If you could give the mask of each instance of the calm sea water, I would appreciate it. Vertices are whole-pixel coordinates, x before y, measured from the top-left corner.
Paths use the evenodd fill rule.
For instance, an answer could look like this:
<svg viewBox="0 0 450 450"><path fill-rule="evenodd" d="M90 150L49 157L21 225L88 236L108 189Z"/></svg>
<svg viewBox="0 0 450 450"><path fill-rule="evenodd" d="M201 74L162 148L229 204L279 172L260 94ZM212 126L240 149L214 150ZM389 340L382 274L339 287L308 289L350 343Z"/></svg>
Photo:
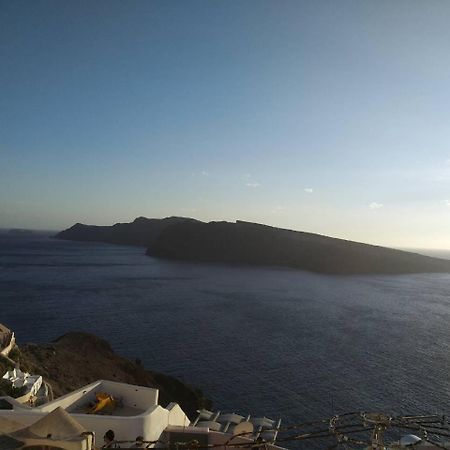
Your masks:
<svg viewBox="0 0 450 450"><path fill-rule="evenodd" d="M0 236L0 320L16 331L19 342L47 342L70 330L84 330L106 338L118 353L131 358L139 357L148 368L176 376L202 389L214 402L217 409L283 418L284 423L331 416L332 412L363 410L381 410L393 413L450 412L450 275L430 274L399 276L363 276L343 277L327 276L286 269L235 267L167 262L145 256L142 248L61 241L40 236L22 237Z"/></svg>

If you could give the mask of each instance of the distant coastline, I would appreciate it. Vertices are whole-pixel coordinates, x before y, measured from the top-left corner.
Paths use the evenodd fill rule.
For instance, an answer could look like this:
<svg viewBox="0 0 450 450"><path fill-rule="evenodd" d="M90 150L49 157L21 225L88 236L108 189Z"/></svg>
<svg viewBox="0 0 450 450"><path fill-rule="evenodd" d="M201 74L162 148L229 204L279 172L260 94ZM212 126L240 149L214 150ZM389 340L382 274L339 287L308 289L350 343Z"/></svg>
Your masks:
<svg viewBox="0 0 450 450"><path fill-rule="evenodd" d="M18 228L0 228L0 236L4 236L15 237L13 236L22 237L26 237L28 236L33 237L37 237L54 236L59 231L53 230L32 229Z"/></svg>
<svg viewBox="0 0 450 450"><path fill-rule="evenodd" d="M17 228L11 228L13 229L8 229L6 232L10 235L17 235L21 236L28 235L32 235L36 233L33 230Z"/></svg>
<svg viewBox="0 0 450 450"><path fill-rule="evenodd" d="M450 249L448 250L431 249L417 248L407 248L403 249L398 250L416 253L435 258L450 260Z"/></svg>
<svg viewBox="0 0 450 450"><path fill-rule="evenodd" d="M202 222L191 218L171 217L160 219L151 219L140 217L129 223L120 223L110 226L96 226L77 223L70 228L59 233L55 237L59 239L140 246L148 248L145 253L150 256L181 261L280 266L320 273L341 275L370 274L443 273L450 273L450 260L425 255L412 252L360 243L316 234L277 228L265 225L241 221L231 222Z"/></svg>

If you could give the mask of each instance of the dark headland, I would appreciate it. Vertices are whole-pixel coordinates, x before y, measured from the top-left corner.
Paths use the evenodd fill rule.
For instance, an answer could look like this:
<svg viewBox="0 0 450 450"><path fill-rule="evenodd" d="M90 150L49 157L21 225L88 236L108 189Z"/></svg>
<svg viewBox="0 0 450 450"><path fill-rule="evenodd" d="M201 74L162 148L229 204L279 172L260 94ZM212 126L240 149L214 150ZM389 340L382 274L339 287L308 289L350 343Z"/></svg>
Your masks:
<svg viewBox="0 0 450 450"><path fill-rule="evenodd" d="M161 258L197 262L210 262L234 264L268 265L295 268L320 273L345 275L358 274L450 273L450 260L435 258L414 253L303 232L295 231L241 221L233 222L211 222L207 223L188 218L172 217L161 219L149 219L141 217L130 223L122 223L111 226L97 226L77 224L55 236L60 239L103 242L115 244L146 246L148 255Z"/></svg>

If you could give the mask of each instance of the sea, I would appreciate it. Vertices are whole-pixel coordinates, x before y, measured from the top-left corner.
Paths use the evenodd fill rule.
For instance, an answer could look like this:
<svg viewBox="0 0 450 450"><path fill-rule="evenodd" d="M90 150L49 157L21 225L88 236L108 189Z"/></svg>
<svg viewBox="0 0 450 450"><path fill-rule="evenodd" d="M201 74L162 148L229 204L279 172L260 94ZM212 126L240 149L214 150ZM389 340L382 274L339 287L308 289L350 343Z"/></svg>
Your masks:
<svg viewBox="0 0 450 450"><path fill-rule="evenodd" d="M134 360L138 357L147 368L174 376L199 389L213 401L215 410L282 419L285 424L319 419L351 411L382 411L389 414L450 413L450 274L335 276L317 274L283 268L181 263L157 259L145 255L144 248L57 240L46 234L23 235L1 234L0 241L0 321L15 331L19 344L27 342L45 343L75 329L90 332L108 340L117 353Z"/></svg>

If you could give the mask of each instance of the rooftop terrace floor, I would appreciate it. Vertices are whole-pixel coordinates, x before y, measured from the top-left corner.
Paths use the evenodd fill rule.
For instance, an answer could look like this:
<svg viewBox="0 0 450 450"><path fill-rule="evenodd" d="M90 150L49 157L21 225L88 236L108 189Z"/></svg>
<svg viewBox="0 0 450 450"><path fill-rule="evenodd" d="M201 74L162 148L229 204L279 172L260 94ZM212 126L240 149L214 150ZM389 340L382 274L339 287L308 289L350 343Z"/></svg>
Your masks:
<svg viewBox="0 0 450 450"><path fill-rule="evenodd" d="M97 413L92 415L112 416L127 417L136 416L141 414L145 411L142 409L128 406L124 405L119 405L112 411L107 411L103 412L101 411ZM73 414L86 414L89 409L89 405L87 403L86 405L82 405L71 408L70 407L67 411Z"/></svg>

